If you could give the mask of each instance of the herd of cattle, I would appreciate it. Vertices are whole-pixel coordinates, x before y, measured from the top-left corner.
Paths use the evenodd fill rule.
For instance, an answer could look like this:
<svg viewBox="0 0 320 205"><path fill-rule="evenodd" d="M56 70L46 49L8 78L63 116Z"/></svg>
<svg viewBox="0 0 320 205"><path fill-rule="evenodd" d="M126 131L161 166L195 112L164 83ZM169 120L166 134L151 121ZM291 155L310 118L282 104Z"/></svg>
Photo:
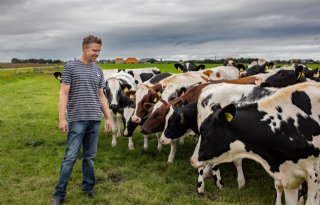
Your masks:
<svg viewBox="0 0 320 205"><path fill-rule="evenodd" d="M122 135L128 137L128 146L130 150L134 148L132 136L136 127L141 126L140 130L144 137L144 149L148 149L148 135L155 133L158 139L158 150L162 149L162 144L170 144L170 153L168 157L168 162L173 162L176 154L176 144L179 139L181 144L185 136L198 136L198 141L190 161L192 166L198 169L198 193L204 193L204 178L211 174L215 177L217 187L222 189L219 164L232 161L236 167L238 175L237 179L239 189L245 185L245 179L242 168L242 159L247 158L257 161L274 180L277 193L275 205L281 205L281 196L284 190L286 204L304 204L304 193L307 197L306 204L319 204L320 200L320 99L320 79L318 69L309 69L306 65L298 64L276 68L272 63L262 59L253 62L246 67L242 64L238 64L230 60L223 66L205 69L204 65L197 66L193 63L175 64L176 69L184 71L178 74L168 73L161 73L158 68L150 68L118 70L104 70L106 85L105 93L111 111L112 121L112 146L116 146L118 137ZM124 132L120 130L123 123Z"/></svg>

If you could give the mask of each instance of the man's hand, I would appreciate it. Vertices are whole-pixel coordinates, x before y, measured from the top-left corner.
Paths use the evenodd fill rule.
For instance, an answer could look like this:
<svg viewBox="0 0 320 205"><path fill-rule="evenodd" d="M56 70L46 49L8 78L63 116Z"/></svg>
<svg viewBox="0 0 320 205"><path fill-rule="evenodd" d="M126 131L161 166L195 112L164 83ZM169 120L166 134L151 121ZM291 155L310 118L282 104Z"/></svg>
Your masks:
<svg viewBox="0 0 320 205"><path fill-rule="evenodd" d="M112 128L112 126L110 118L109 118L105 120L105 126L104 131L106 132L110 132Z"/></svg>
<svg viewBox="0 0 320 205"><path fill-rule="evenodd" d="M60 120L59 121L59 129L62 131L60 132L67 133L68 131L68 124L66 120L64 119Z"/></svg>

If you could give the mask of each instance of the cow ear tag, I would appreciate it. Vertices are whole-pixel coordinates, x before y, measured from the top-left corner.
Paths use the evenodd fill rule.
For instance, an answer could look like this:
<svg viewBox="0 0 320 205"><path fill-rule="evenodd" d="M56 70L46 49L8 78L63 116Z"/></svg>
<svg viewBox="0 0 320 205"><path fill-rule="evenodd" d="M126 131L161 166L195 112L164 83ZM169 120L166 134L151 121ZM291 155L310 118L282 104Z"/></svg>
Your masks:
<svg viewBox="0 0 320 205"><path fill-rule="evenodd" d="M240 72L244 72L244 69L242 68L241 67Z"/></svg>
<svg viewBox="0 0 320 205"><path fill-rule="evenodd" d="M315 79L317 77L317 73L316 72L313 76Z"/></svg>
<svg viewBox="0 0 320 205"><path fill-rule="evenodd" d="M161 92L157 92L157 94L160 98L162 94L161 93Z"/></svg>
<svg viewBox="0 0 320 205"><path fill-rule="evenodd" d="M124 89L125 94L127 92L128 92L129 89L126 87Z"/></svg>
<svg viewBox="0 0 320 205"><path fill-rule="evenodd" d="M155 97L153 101L156 103L158 99Z"/></svg>
<svg viewBox="0 0 320 205"><path fill-rule="evenodd" d="M130 99L134 99L134 95L132 93L130 96Z"/></svg>
<svg viewBox="0 0 320 205"><path fill-rule="evenodd" d="M121 115L118 111L116 114L117 117L120 117Z"/></svg>
<svg viewBox="0 0 320 205"><path fill-rule="evenodd" d="M227 121L230 122L234 119L233 118L232 114L231 114L227 112L225 112L225 116Z"/></svg>
<svg viewBox="0 0 320 205"><path fill-rule="evenodd" d="M299 74L297 78L299 80L303 78L304 76L303 72L299 72Z"/></svg>

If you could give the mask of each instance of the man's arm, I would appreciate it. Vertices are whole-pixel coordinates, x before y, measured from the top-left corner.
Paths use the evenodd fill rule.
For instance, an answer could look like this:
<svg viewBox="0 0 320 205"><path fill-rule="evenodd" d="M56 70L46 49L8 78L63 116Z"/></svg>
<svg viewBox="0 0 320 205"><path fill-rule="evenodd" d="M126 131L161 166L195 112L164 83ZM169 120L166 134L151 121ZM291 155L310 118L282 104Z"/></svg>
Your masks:
<svg viewBox="0 0 320 205"><path fill-rule="evenodd" d="M69 92L71 86L63 83L61 83L61 87L60 91L59 102L58 106L59 112L59 128L63 133L67 133L68 131L68 125L65 114L66 113L66 109L67 105Z"/></svg>
<svg viewBox="0 0 320 205"><path fill-rule="evenodd" d="M100 88L99 91L99 96L101 107L101 109L104 115L105 119L105 132L107 132L111 131L111 120L110 111L108 105L108 103L104 94L103 89L104 88Z"/></svg>

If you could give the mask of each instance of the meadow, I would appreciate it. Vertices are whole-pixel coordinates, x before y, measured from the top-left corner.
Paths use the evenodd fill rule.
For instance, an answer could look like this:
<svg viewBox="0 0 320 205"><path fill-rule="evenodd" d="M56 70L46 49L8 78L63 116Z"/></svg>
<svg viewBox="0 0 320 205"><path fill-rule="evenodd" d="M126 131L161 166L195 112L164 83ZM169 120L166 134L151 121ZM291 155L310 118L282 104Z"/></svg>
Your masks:
<svg viewBox="0 0 320 205"><path fill-rule="evenodd" d="M273 185L273 179L269 177L259 164L250 160L244 160L243 167L246 178L246 186L241 189L237 189L236 171L233 164L221 164L221 173L224 186L223 190L217 190L211 177L205 180L206 184L204 196L199 196L196 191L197 171L190 166L189 159L193 152L196 142L195 138L187 138L184 144L177 147L176 160L172 163L166 162L170 150L170 146L164 146L161 152L157 151L157 141L155 136L150 136L149 150L143 151L143 137L139 132L139 127L135 132L133 138L135 145L135 150L129 151L127 144L128 140L124 137L119 137L117 147L111 147L111 134L103 132L101 128L97 155L95 161L95 166L97 183L95 189L98 197L91 199L84 195L81 190L81 153L74 169L67 190L67 197L64 204L143 205L157 205L168 204L177 205L184 204L196 205L200 204L211 205L243 204L261 205L274 204L276 194ZM17 75L0 75L0 205L6 205L37 204L41 205L50 203L58 178L60 166L64 155L66 139L66 135L61 133L58 128L58 110L57 106L60 84L51 74L22 73ZM158 67L164 72L176 72L172 64L151 65L143 64L135 67ZM108 65L101 65L102 68L115 68Z"/></svg>

